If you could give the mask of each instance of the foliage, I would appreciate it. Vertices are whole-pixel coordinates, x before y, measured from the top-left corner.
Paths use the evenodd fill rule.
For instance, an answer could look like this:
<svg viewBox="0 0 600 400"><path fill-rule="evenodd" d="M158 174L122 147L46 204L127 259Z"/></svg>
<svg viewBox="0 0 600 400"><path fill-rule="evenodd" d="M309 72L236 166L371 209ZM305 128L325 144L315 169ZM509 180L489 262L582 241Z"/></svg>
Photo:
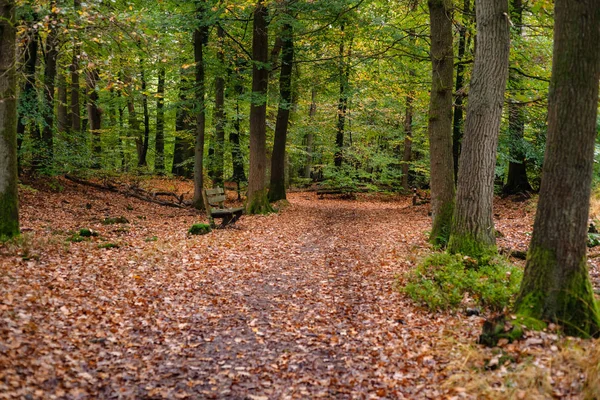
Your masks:
<svg viewBox="0 0 600 400"><path fill-rule="evenodd" d="M432 310L443 310L460 306L466 295L473 299L477 304L497 311L509 306L512 299L517 293L522 276L522 269L511 265L498 258L487 259L484 264L474 259L457 254L453 255L446 253L434 253L423 260L415 270L409 273L408 282L403 290L414 300L425 305Z"/></svg>

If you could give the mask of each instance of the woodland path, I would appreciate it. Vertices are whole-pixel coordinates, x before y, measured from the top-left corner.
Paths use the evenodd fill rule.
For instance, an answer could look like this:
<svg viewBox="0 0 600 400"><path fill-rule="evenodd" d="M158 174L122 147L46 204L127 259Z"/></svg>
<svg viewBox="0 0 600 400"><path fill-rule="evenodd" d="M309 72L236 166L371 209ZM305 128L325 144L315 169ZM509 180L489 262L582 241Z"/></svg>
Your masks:
<svg viewBox="0 0 600 400"><path fill-rule="evenodd" d="M311 193L290 194L291 205L279 214L243 217L233 229L218 230L206 236L187 237L186 229L199 218L186 210L172 210L86 188L85 198L78 188L68 186L62 194L26 193L22 208L25 228L33 232L28 256L5 253L0 256L2 295L0 333L0 398L220 398L243 399L294 398L438 398L449 389L439 385L449 377L445 368L455 355L447 339L473 344L482 320L455 314L428 314L394 289L397 276L411 268L427 248L425 233L429 225L426 206L412 207L408 197L389 202L363 199L359 201L319 200ZM97 229L101 236L91 241L64 245L65 232L84 225ZM125 227L100 225L101 216L124 214L132 222ZM119 249L98 249L98 243L109 240L121 244Z"/></svg>

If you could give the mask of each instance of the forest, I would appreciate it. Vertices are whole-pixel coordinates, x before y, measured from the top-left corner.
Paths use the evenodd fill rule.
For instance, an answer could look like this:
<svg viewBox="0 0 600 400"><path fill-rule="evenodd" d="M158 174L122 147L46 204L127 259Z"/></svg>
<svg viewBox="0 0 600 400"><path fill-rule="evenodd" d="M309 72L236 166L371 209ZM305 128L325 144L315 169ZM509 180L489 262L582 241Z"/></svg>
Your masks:
<svg viewBox="0 0 600 400"><path fill-rule="evenodd" d="M595 0L183 0L0 0L0 399L166 398L281 399L303 398L600 399L600 101L600 8Z"/></svg>

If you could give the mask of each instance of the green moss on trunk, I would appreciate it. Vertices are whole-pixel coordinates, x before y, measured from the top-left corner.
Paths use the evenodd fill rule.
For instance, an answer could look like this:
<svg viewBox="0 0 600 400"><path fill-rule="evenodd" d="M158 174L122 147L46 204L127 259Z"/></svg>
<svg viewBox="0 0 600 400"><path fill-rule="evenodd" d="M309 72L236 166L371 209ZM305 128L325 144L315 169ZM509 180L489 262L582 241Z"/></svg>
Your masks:
<svg viewBox="0 0 600 400"><path fill-rule="evenodd" d="M463 235L457 234L451 234L447 250L452 254L459 254L466 255L475 259L484 261L489 259L497 254L497 250L496 246L483 241L475 239L472 235L468 234Z"/></svg>
<svg viewBox="0 0 600 400"><path fill-rule="evenodd" d="M248 200L246 206L246 214L267 214L273 212L273 210L269 202L266 189L255 192Z"/></svg>
<svg viewBox="0 0 600 400"><path fill-rule="evenodd" d="M454 203L455 202L451 201L443 206L440 213L434 217L432 229L429 239L430 243L436 246L443 248L447 246L450 236L452 222L452 218L454 210Z"/></svg>
<svg viewBox="0 0 600 400"><path fill-rule="evenodd" d="M563 327L564 332L570 335L582 337L600 337L600 310L594 297L592 288L588 275L586 259L581 260L577 269L573 271L564 271L559 274L560 269L554 251L542 249L534 245L528 254L527 267L520 293L514 308L515 313L528 317L555 322Z"/></svg>

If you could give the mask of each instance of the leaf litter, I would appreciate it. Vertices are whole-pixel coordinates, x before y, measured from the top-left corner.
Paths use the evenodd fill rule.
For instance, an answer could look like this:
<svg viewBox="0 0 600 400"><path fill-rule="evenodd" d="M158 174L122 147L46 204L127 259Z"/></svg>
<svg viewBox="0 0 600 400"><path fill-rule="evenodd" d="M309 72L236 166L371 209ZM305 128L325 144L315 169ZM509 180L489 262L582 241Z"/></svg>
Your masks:
<svg viewBox="0 0 600 400"><path fill-rule="evenodd" d="M591 372L600 358L597 342L563 338L554 332L528 333L528 339L489 350L474 344L486 315L466 317L462 311L429 313L398 292L396 287L430 248L426 241L430 222L427 205L412 206L410 197L360 196L358 200L318 199L315 193L290 193L290 205L279 213L262 216L245 216L233 227L202 236L187 236L189 225L206 220L203 214L190 210L168 208L64 181L62 193L26 190L21 193L22 223L25 233L18 246L8 244L0 249L0 399L90 398L233 398L237 399L336 398L525 398L546 397L583 398L593 392ZM498 245L526 251L534 210L502 200L497 204L497 228L503 233ZM190 189L185 182L162 180L151 183L184 193ZM71 244L67 238L84 227L99 235ZM103 225L103 219L125 217L126 224ZM598 266L593 264L592 277L597 277ZM110 242L116 247L99 247Z"/></svg>

